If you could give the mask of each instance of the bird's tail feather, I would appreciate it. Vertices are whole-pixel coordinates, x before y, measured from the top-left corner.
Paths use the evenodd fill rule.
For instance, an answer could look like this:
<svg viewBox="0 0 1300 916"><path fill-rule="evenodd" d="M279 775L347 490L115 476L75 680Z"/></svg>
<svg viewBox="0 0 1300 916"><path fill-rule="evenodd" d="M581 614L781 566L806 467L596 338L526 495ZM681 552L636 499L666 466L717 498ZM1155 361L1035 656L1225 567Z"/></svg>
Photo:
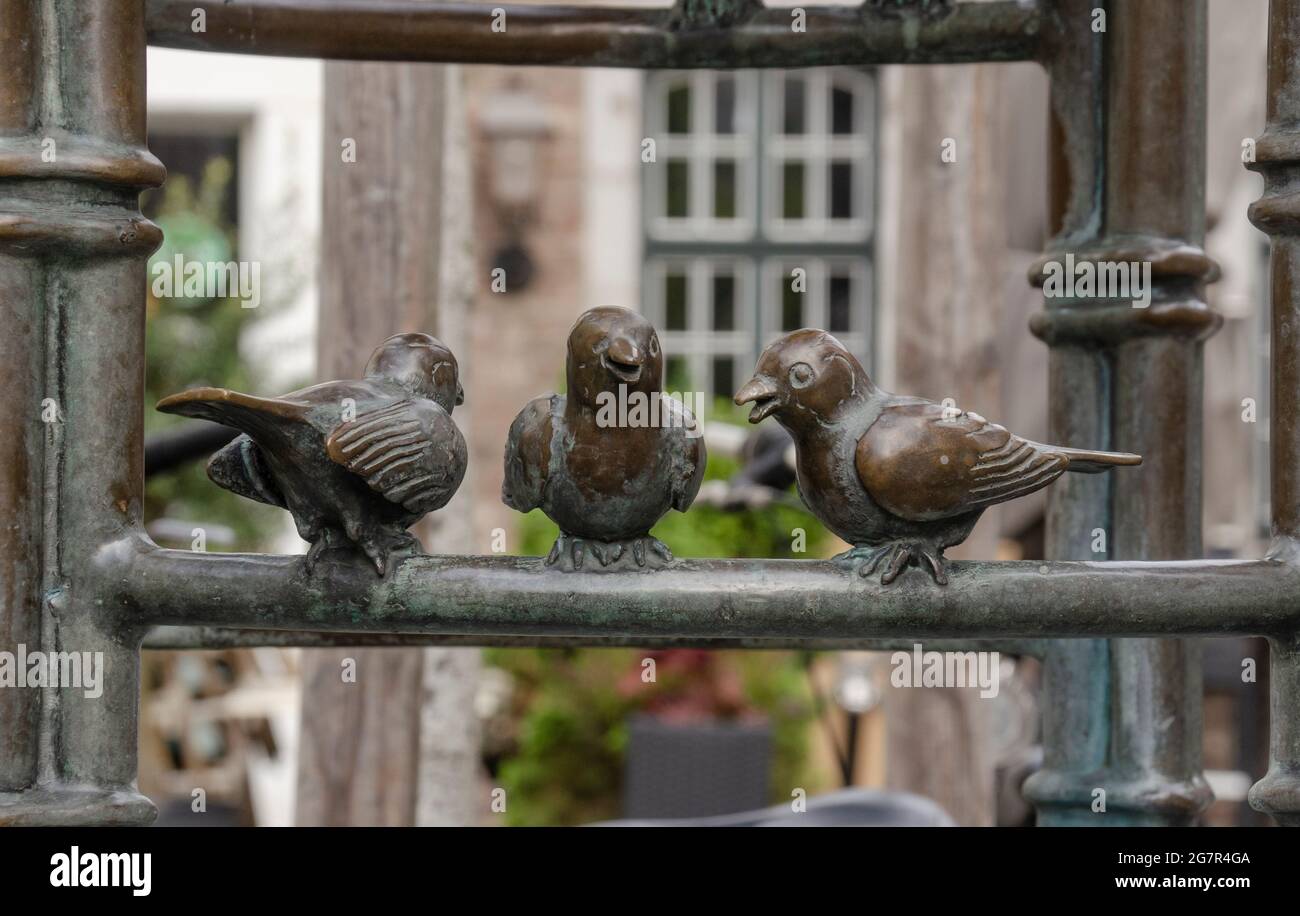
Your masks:
<svg viewBox="0 0 1300 916"><path fill-rule="evenodd" d="M262 398L220 388L202 387L175 394L162 399L155 408L161 412L177 414L212 421L256 436L276 429L278 420L302 420L308 405L282 399Z"/></svg>
<svg viewBox="0 0 1300 916"><path fill-rule="evenodd" d="M1067 471L1081 473L1099 473L1107 471L1114 467L1136 466L1141 464L1142 457L1136 454L1087 450L1060 447L1053 450L1068 458Z"/></svg>

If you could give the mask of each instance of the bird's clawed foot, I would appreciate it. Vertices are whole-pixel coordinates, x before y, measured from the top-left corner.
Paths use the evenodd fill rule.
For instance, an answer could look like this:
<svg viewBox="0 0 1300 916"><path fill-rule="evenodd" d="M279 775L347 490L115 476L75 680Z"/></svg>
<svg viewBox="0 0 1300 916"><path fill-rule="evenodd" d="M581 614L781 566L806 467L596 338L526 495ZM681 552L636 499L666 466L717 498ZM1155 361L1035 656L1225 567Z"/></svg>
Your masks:
<svg viewBox="0 0 1300 916"><path fill-rule="evenodd" d="M652 569L664 567L674 559L668 546L650 535L615 541L604 541L561 533L557 538L545 562L549 566L557 566L566 571L586 569L590 571L611 571L623 569ZM588 557L594 558L594 562L589 562Z"/></svg>
<svg viewBox="0 0 1300 916"><path fill-rule="evenodd" d="M313 573L317 564L323 555L332 550L341 549L350 549L351 545L341 531L333 528L322 528L311 542L309 549L304 558L304 566L307 573Z"/></svg>
<svg viewBox="0 0 1300 916"><path fill-rule="evenodd" d="M371 561L381 577L394 568L403 560L415 556L421 555L423 551L419 542L414 536L404 531L398 533L383 532L372 537L360 539L359 546Z"/></svg>
<svg viewBox="0 0 1300 916"><path fill-rule="evenodd" d="M881 585L890 585L909 565L927 568L935 583L942 586L947 584L946 562L941 549L916 542L900 541L876 547L857 546L833 558L837 561L850 563L862 577L873 575L883 562L884 568L881 578Z"/></svg>
<svg viewBox="0 0 1300 916"><path fill-rule="evenodd" d="M309 574L313 572L321 558L328 552L337 550L348 554L351 562L359 558L357 553L358 547L370 561L379 575L383 576L404 559L422 554L422 549L418 540L406 532L381 532L353 541L340 531L328 528L322 530L313 542L304 560L305 569Z"/></svg>

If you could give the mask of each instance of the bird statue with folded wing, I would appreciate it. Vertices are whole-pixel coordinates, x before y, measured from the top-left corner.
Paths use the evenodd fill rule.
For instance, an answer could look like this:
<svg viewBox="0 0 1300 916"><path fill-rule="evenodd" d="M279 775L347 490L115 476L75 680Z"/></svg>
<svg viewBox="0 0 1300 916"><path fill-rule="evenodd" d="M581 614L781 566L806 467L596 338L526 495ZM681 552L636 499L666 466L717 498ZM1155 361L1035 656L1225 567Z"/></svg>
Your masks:
<svg viewBox="0 0 1300 916"><path fill-rule="evenodd" d="M420 545L407 529L429 512L444 507L462 483L467 463L466 442L450 415L463 400L456 359L445 345L426 333L407 333L391 337L373 352L362 379L326 382L274 398L257 397L219 388L198 388L167 397L156 406L159 411L206 419L237 429L243 433L214 455L208 465L208 476L218 485L237 494L289 510L301 537L312 544L304 562L309 573L326 550L359 548L382 577L398 559L420 553Z"/></svg>

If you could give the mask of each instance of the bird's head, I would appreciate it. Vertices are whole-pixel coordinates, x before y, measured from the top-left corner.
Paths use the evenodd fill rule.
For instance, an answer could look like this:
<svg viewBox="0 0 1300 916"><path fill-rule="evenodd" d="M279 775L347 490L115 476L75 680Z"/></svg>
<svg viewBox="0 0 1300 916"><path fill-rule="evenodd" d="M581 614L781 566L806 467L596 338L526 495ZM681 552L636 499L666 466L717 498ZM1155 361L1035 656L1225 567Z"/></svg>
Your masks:
<svg viewBox="0 0 1300 916"><path fill-rule="evenodd" d="M768 416L774 416L781 425L793 432L835 422L846 408L870 396L875 388L859 361L834 337L820 329L802 329L787 334L767 347L760 356L753 376L735 395L735 404L755 403L748 420L755 424Z"/></svg>
<svg viewBox="0 0 1300 916"><path fill-rule="evenodd" d="M597 395L603 391L617 393L620 385L626 386L627 392L639 391L649 394L660 391L663 360L656 329L637 312L615 307L598 307L585 312L577 321L569 335L566 369L569 396L588 406L597 406Z"/></svg>
<svg viewBox="0 0 1300 916"><path fill-rule="evenodd" d="M449 413L464 401L464 393L459 381L457 360L449 348L431 335L417 332L394 335L382 343L372 354L365 371L366 378L382 378L395 383L412 394L433 400Z"/></svg>

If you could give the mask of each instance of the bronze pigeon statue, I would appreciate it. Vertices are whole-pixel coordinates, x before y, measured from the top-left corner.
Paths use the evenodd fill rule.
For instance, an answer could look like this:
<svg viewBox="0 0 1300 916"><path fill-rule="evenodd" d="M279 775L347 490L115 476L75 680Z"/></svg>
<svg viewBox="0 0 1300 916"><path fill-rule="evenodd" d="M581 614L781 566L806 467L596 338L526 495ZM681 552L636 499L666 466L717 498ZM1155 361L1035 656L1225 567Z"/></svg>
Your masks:
<svg viewBox="0 0 1300 916"><path fill-rule="evenodd" d="M467 465L466 442L451 417L452 409L464 401L455 357L445 345L426 333L407 333L391 337L373 352L362 380L326 382L275 398L262 398L218 388L198 388L167 397L156 406L160 411L205 419L238 429L243 433L212 457L207 474L217 485L240 495L289 510L301 537L312 544L305 561L309 572L324 551L354 545L368 556L381 576L392 567L394 557L419 554L421 545L406 530L427 513L445 506L461 484Z"/></svg>
<svg viewBox="0 0 1300 916"><path fill-rule="evenodd" d="M622 308L602 307L583 313L569 334L566 366L567 394L537 398L524 407L512 424L505 449L502 501L522 513L539 507L561 530L546 562L566 570L581 569L588 552L605 569L657 567L672 560L671 550L648 531L670 508L685 512L699 491L707 459L698 424L684 404L661 393L663 358L655 328L639 314Z"/></svg>
<svg viewBox="0 0 1300 916"><path fill-rule="evenodd" d="M919 398L894 395L877 388L854 356L835 338L822 330L802 329L783 336L761 353L754 377L735 394L736 404L755 402L749 418L754 424L771 415L792 434L796 444L798 489L807 506L831 531L854 546L836 559L854 563L863 576L871 574L885 561L881 584L889 584L909 565L925 563L938 585L947 584L943 550L966 540L985 508L1044 488L1066 471L1094 473L1142 463L1139 455L1067 448L1027 441L976 414Z"/></svg>

